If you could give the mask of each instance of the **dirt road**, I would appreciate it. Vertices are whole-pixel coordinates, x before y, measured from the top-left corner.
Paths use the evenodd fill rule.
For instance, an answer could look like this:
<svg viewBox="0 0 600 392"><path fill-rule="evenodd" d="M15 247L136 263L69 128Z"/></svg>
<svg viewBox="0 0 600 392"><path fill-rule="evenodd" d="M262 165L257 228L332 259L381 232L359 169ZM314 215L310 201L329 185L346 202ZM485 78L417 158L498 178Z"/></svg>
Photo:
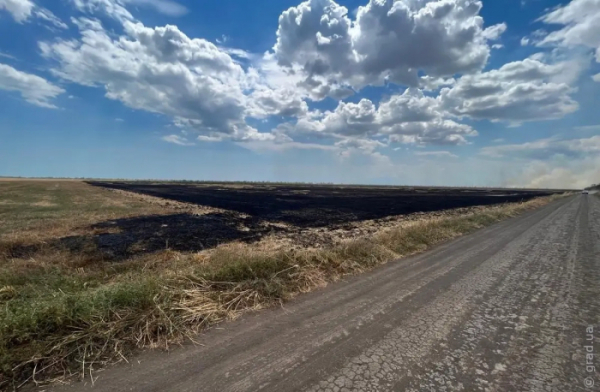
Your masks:
<svg viewBox="0 0 600 392"><path fill-rule="evenodd" d="M200 338L201 346L185 346L168 354L157 352L144 353L127 365L118 366L96 374L95 385L79 383L55 390L136 391L375 391L585 391L600 389L600 373L586 366L586 351L600 354L600 199L595 196L578 195L556 201L550 205L451 242L423 254L386 265L368 274L355 277L302 297L280 309L261 312L211 330ZM600 356L589 361L600 370Z"/></svg>

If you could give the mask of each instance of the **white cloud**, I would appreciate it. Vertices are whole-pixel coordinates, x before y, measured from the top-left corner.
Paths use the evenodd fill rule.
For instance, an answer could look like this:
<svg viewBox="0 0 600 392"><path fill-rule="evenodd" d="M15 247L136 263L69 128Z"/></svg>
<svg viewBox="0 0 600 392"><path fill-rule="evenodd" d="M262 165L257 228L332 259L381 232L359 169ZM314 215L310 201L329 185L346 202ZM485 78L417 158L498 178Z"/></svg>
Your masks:
<svg viewBox="0 0 600 392"><path fill-rule="evenodd" d="M71 0L74 6L80 11L92 14L97 12L101 12L113 18L122 22L128 20L133 21L134 17L127 9L127 5L135 6L150 7L163 14L175 17L184 15L188 13L188 9L184 6L173 0Z"/></svg>
<svg viewBox="0 0 600 392"><path fill-rule="evenodd" d="M47 9L36 5L32 0L0 0L0 10L5 10L10 13L14 20L19 23L23 23L33 16L44 20L59 28L66 29L68 26Z"/></svg>
<svg viewBox="0 0 600 392"><path fill-rule="evenodd" d="M450 151L419 151L414 153L416 154L414 155L421 156L427 156L445 158L458 158L458 156L449 152Z"/></svg>
<svg viewBox="0 0 600 392"><path fill-rule="evenodd" d="M262 55L217 45L200 38L190 38L175 25L150 28L135 19L127 7L147 5L169 15L184 13L176 2L169 0L71 0L77 10L89 14L101 13L119 22L122 28L105 29L101 21L91 17L71 19L80 31L80 37L39 43L42 54L55 62L52 68L53 75L75 83L103 88L107 98L117 100L130 107L169 116L180 129L196 131L199 141L261 142L282 148L284 144L321 142L325 141L359 151L367 151L365 143L409 143L421 146L429 144L447 145L464 144L477 133L471 125L459 123L463 117L513 123L558 118L577 110L577 103L569 96L574 90L569 86L579 74L579 68L563 59L541 55L504 65L499 69L482 72L490 54L490 45L504 33L507 25L499 24L486 28L479 13L482 5L479 0L371 0L351 18L345 8L330 0L308 0L281 13L274 49ZM356 103L341 101L366 85L380 85L386 81L413 86L378 103L365 98ZM250 118L266 121L273 117L296 118L267 132L260 132L246 122ZM321 100L328 96L340 100L336 108L328 111L309 110L309 100ZM362 140L363 148L343 144Z"/></svg>
<svg viewBox="0 0 600 392"><path fill-rule="evenodd" d="M445 113L441 108L438 100L434 98L425 96L419 89L410 88L400 95L394 95L387 100L380 103L378 107L368 99L364 98L357 103L347 102L340 102L335 110L325 112L318 116L311 118L300 118L295 125L281 126L277 128L283 132L342 139L349 138L383 138L391 142L422 144L463 144L467 143L466 137L478 135L476 131L470 126L445 118Z"/></svg>
<svg viewBox="0 0 600 392"><path fill-rule="evenodd" d="M0 89L19 92L26 101L35 105L48 108L57 108L51 102L52 99L65 92L63 89L49 82L45 79L36 75L31 74L20 71L8 65L0 63Z"/></svg>
<svg viewBox="0 0 600 392"><path fill-rule="evenodd" d="M494 121L504 121L517 122L553 119L562 117L578 109L578 104L570 96L575 90L565 83L560 82L560 78L564 77L563 73L567 72L571 63L546 64L532 58L505 64L500 69L471 75L466 75L459 79L453 87L442 89L439 98L444 109L458 116L466 116L478 119L488 119Z"/></svg>
<svg viewBox="0 0 600 392"><path fill-rule="evenodd" d="M379 148L387 146L385 144L377 140L354 138L348 138L341 141L335 143L336 146L341 148L348 149L356 149L371 153L375 151Z"/></svg>
<svg viewBox="0 0 600 392"><path fill-rule="evenodd" d="M50 23L55 27L63 29L68 29L68 26L57 17L50 11L44 8L38 7L37 6L34 12L35 16L46 21Z"/></svg>
<svg viewBox="0 0 600 392"><path fill-rule="evenodd" d="M550 45L558 45L570 48L578 46L583 46L595 50L596 61L600 63L600 0L573 0L566 5L557 8L549 12L539 19L547 24L562 25L563 27L546 35L539 40L537 44L541 46Z"/></svg>
<svg viewBox="0 0 600 392"><path fill-rule="evenodd" d="M480 152L483 155L496 158L502 158L506 157L517 158L543 160L550 160L559 157L565 157L571 159L575 159L590 156L600 156L600 135L586 138L562 140L557 138L548 138L520 144L514 144L484 147Z"/></svg>
<svg viewBox="0 0 600 392"><path fill-rule="evenodd" d="M376 123L377 109L375 105L368 99L362 99L357 103L348 103L340 102L337 107L333 112L327 112L324 117L320 122L321 131L331 134L336 134L342 136L364 136L378 134L379 127Z"/></svg>
<svg viewBox="0 0 600 392"><path fill-rule="evenodd" d="M389 141L408 144L425 145L433 144L434 145L457 145L468 144L466 137L472 137L478 134L471 126L464 124L459 124L452 120L447 120L437 119L430 122L418 122L401 124L397 124L389 129Z"/></svg>
<svg viewBox="0 0 600 392"><path fill-rule="evenodd" d="M521 46L525 46L529 45L530 41L530 39L526 37L522 37L520 42Z"/></svg>
<svg viewBox="0 0 600 392"><path fill-rule="evenodd" d="M442 87L448 87L453 85L457 82L453 77L447 78L436 78L429 76L424 76L420 78L420 85L423 91L433 91L437 90Z"/></svg>
<svg viewBox="0 0 600 392"><path fill-rule="evenodd" d="M599 82L600 84L600 73L597 74L592 76L592 78L595 82Z"/></svg>
<svg viewBox="0 0 600 392"><path fill-rule="evenodd" d="M81 12L92 14L98 13L102 13L121 22L129 21L133 21L134 19L133 15L125 8L123 0L71 0L74 6Z"/></svg>
<svg viewBox="0 0 600 392"><path fill-rule="evenodd" d="M166 142L183 146L190 146L195 144L191 142L190 142L184 137L179 135L173 134L169 135L168 135L161 137L162 140Z"/></svg>
<svg viewBox="0 0 600 392"><path fill-rule="evenodd" d="M64 79L85 85L105 87L107 98L118 100L130 107L171 116L182 126L195 129L204 134L241 139L262 136L245 123L247 99L243 91L249 87L245 72L228 54L221 51L214 44L202 39L190 39L175 26L148 28L140 23L127 20L123 22L125 36L115 37L104 30L99 21L81 18L74 21L81 30L81 40L57 40L53 42L41 42L40 47L44 56L57 62L57 66L53 68L53 73Z"/></svg>
<svg viewBox="0 0 600 392"><path fill-rule="evenodd" d="M328 96L338 100L346 98L356 93L349 85L333 81L328 81L322 76L314 75L308 78L300 65L296 64L291 64L284 67L278 64L276 57L273 53L265 53L263 57L254 61L254 66L258 71L257 77L261 84L272 89L281 89L293 91L304 99L308 98L317 101L321 100Z"/></svg>
<svg viewBox="0 0 600 392"><path fill-rule="evenodd" d="M271 116L298 117L305 116L308 112L308 105L296 91L286 88L282 88L274 90L265 86L258 86L258 88L250 94L249 111L252 117L259 118L265 118Z"/></svg>
<svg viewBox="0 0 600 392"><path fill-rule="evenodd" d="M382 125L392 126L400 123L413 122L427 122L442 117L440 110L438 101L434 98L425 96L422 91L413 88L409 88L401 95L394 95L388 100L381 103L379 109L379 120Z"/></svg>
<svg viewBox="0 0 600 392"><path fill-rule="evenodd" d="M13 56L9 54L5 53L4 53L0 51L0 57L7 58L13 60L17 59Z"/></svg>
<svg viewBox="0 0 600 392"><path fill-rule="evenodd" d="M291 141L285 141L281 142L275 141L249 141L241 143L239 142L236 144L251 151L260 152L268 151L273 152L283 152L294 149L305 150L339 151L338 147L331 145L312 143L303 143Z"/></svg>
<svg viewBox="0 0 600 392"><path fill-rule="evenodd" d="M35 5L32 1L28 0L0 0L0 10L4 9L5 10L10 13L15 21L22 23L28 19L32 14L33 9Z"/></svg>
<svg viewBox="0 0 600 392"><path fill-rule="evenodd" d="M184 15L188 13L188 9L184 6L174 1L170 0L124 0L125 2L130 3L134 5L149 6L153 8L159 12L166 15L175 17Z"/></svg>
<svg viewBox="0 0 600 392"><path fill-rule="evenodd" d="M185 129L195 129L208 140L273 140L276 136L260 132L246 124L246 116L262 119L272 116L306 116L308 111L304 95L300 95L297 88L289 83L277 83L285 77L277 77L278 70L269 70L268 65L274 63L241 50L219 47L204 39L190 38L173 25L150 28L135 20L125 7L126 2L118 0L73 0L76 8L85 13L103 13L122 23L123 33L120 37L105 30L101 22L91 18L72 18L73 23L80 29L81 38L39 43L44 57L57 61L52 73L62 78L82 85L104 87L107 98L119 100L130 107L162 114L172 117L177 125ZM253 67L243 68L238 59L257 61L268 66L264 71Z"/></svg>
<svg viewBox="0 0 600 392"><path fill-rule="evenodd" d="M276 44L273 49L280 64L284 66L299 66L306 75L305 83L314 88L338 83L347 84L359 89L368 84L381 84L387 80L403 85L416 86L420 84L419 71L423 71L433 77L448 76L479 71L486 63L490 53L488 41L497 39L507 29L504 23L483 29L483 19L478 15L482 5L480 1L464 0L448 0L435 2L388 0L372 0L365 6L359 7L354 21L347 16L347 9L331 0L308 0L295 7L291 7L280 16Z"/></svg>

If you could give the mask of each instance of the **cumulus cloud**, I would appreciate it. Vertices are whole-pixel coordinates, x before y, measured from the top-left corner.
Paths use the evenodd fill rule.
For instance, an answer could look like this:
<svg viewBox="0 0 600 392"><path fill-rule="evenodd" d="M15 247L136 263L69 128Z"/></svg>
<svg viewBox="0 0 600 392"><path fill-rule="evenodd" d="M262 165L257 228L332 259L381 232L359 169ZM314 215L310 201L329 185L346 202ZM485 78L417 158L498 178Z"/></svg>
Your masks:
<svg viewBox="0 0 600 392"><path fill-rule="evenodd" d="M300 117L305 116L308 112L308 105L296 91L286 88L273 89L263 86L259 86L250 94L249 109L250 115L255 118L265 118L271 116L294 117Z"/></svg>
<svg viewBox="0 0 600 392"><path fill-rule="evenodd" d="M389 142L424 144L463 144L468 143L466 137L478 135L476 131L469 125L461 124L447 118L437 99L425 96L421 90L409 87L403 94L391 96L388 100L381 102L378 108L370 99L363 98L357 103L347 102L340 102L335 110L322 113L312 118L300 118L294 126L288 125L278 128L285 132L325 137L342 138L376 138L385 139Z"/></svg>
<svg viewBox="0 0 600 392"><path fill-rule="evenodd" d="M49 10L36 5L32 0L0 0L0 10L5 10L10 13L14 20L19 23L23 23L32 17L37 17L51 24L55 27L66 29L68 26L57 17Z"/></svg>
<svg viewBox="0 0 600 392"><path fill-rule="evenodd" d="M377 115L377 122L381 127L378 134L387 135L389 141L402 143L450 145L455 144L467 144L467 137L477 136L477 132L469 125L458 123L451 119L446 118L447 114L436 98L425 96L421 90L409 88L403 94L394 96L380 104Z"/></svg>
<svg viewBox="0 0 600 392"><path fill-rule="evenodd" d="M381 134L388 135L390 141L395 142L421 144L467 144L467 137L476 136L477 132L470 126L458 123L453 120L446 118L447 114L440 104L439 99L425 96L421 90L409 88L401 95L396 95L381 103L378 112L378 124L381 124Z"/></svg>
<svg viewBox="0 0 600 392"><path fill-rule="evenodd" d="M56 63L51 72L63 79L89 86L104 87L108 98L118 100L130 107L170 116L179 127L200 132L206 140L275 140L275 135L260 132L246 123L246 116L262 119L272 116L306 116L308 112L307 104L294 86L289 83L278 84L277 70L269 70L269 59L261 59L259 66L265 63L266 69L260 71L251 66L244 69L237 59L254 60L256 56L241 50L216 46L207 40L189 37L173 25L150 28L135 19L125 6L131 1L119 0L72 0L77 10L89 14L101 13L118 21L123 26L120 36L106 30L98 19L87 17L73 18L72 22L80 29L80 38L39 43L42 54Z"/></svg>
<svg viewBox="0 0 600 392"><path fill-rule="evenodd" d="M387 81L410 86L421 86L420 71L432 77L439 77L476 72L482 69L486 63L490 53L488 41L498 39L507 27L503 23L483 29L483 19L479 15L482 5L480 1L468 0L421 1L387 0L372 0L365 6L359 7L355 20L350 19L346 8L331 0L308 0L283 12L279 19L276 43L273 50L280 64L284 66L299 65L307 77L304 83L314 87L342 83L359 89L369 84L381 84Z"/></svg>
<svg viewBox="0 0 600 392"><path fill-rule="evenodd" d="M397 124L388 130L389 137L388 141L408 144L425 145L431 144L436 145L462 145L468 143L467 137L472 137L478 134L471 126L458 123L452 120L446 120L438 119L431 122L418 122L401 124Z"/></svg>
<svg viewBox="0 0 600 392"><path fill-rule="evenodd" d="M149 28L140 23L127 20L123 22L124 35L116 37L104 30L100 22L94 19L79 18L74 21L81 30L81 40L59 40L52 42L41 42L40 47L44 57L57 61L53 73L61 78L84 85L105 87L107 98L118 100L130 107L175 117L180 125L195 129L207 135L228 136L235 138L261 137L257 131L245 124L247 79L242 67L212 43L202 39L190 39L175 26Z"/></svg>
<svg viewBox="0 0 600 392"><path fill-rule="evenodd" d="M321 133L322 132L344 136L363 136L374 135L378 133L378 124L376 124L377 110L376 106L369 99L362 99L357 103L350 103L340 102L334 111L326 113L323 119L318 122Z"/></svg>
<svg viewBox="0 0 600 392"><path fill-rule="evenodd" d="M466 116L477 119L488 119L494 121L503 121L516 122L553 119L562 117L577 110L579 105L570 96L575 90L567 84L560 82L564 72L568 72L569 63L546 64L535 59L530 58L525 60L508 63L498 69L471 75L466 75L459 79L453 87L442 89L439 97L442 107L446 110L458 116Z"/></svg>
<svg viewBox="0 0 600 392"><path fill-rule="evenodd" d="M434 98L426 96L419 89L408 89L401 95L394 95L388 100L381 103L379 109L379 115L380 121L383 125L392 126L399 123L412 122L427 122L441 117L441 115L438 101Z"/></svg>
<svg viewBox="0 0 600 392"><path fill-rule="evenodd" d="M51 103L52 99L65 92L65 90L51 83L45 79L39 76L20 71L8 65L0 63L0 89L19 92L24 99L28 102L35 105L47 108L57 108Z"/></svg>
<svg viewBox="0 0 600 392"><path fill-rule="evenodd" d="M484 72L491 48L507 28L504 23L485 27L480 12L482 5L479 0L371 0L351 17L347 9L331 0L308 0L283 12L279 19L276 42L271 51L261 55L213 44L205 39L189 37L176 26L148 27L136 19L129 10L134 5L146 5L173 16L184 12L173 0L70 0L76 9L88 15L71 19L81 33L75 38L40 42L42 55L53 62L52 73L63 80L104 89L107 98L120 101L129 107L169 116L180 129L197 131L199 141L263 142L278 147L295 143L330 142L339 148L377 153L364 147L395 143L451 145L465 144L478 133L471 125L462 123L462 118L483 119L513 123L558 118L576 110L578 105L570 96L575 91L570 86L578 74L567 60L538 55ZM351 102L342 101L368 85L380 85L388 82L410 86L401 94L394 94L377 103L367 98ZM267 132L259 132L247 119L268 120L274 117L286 121ZM327 96L339 101L335 109L326 111L310 110L310 101L320 101ZM99 13L118 22L119 27L108 29L95 17Z"/></svg>

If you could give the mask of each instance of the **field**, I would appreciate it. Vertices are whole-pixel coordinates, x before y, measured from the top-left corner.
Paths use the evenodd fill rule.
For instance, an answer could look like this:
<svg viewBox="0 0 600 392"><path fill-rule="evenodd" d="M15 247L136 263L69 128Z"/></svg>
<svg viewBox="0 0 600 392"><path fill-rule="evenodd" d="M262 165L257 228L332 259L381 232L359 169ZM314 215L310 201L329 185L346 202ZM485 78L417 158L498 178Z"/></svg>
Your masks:
<svg viewBox="0 0 600 392"><path fill-rule="evenodd" d="M469 211L475 206L527 201L535 197L551 195L552 191L528 190L427 188L346 186L250 185L204 184L200 185L130 182L90 182L95 186L132 192L162 199L167 203L179 202L205 207L194 214L177 214L137 219L127 219L108 223L118 226L121 234L114 241L124 245L138 238L153 238L145 249L163 248L167 238L171 249L183 251L199 250L230 241L256 242L268 236L271 247L277 242L289 246L300 246L305 247L330 245L340 239L354 238L406 220L418 219L425 214L430 217L448 215L450 209L457 213ZM159 237L153 237L151 233L160 233Z"/></svg>
<svg viewBox="0 0 600 392"><path fill-rule="evenodd" d="M186 339L215 322L236 317L246 311L276 304L348 275L364 271L382 263L423 250L435 244L549 202L553 197L551 191L483 189L421 188L235 184L193 184L130 182L30 181L0 181L0 389L15 389L24 383L45 381L57 376L88 376L108 362L125 359L132 349L143 347L165 347Z"/></svg>

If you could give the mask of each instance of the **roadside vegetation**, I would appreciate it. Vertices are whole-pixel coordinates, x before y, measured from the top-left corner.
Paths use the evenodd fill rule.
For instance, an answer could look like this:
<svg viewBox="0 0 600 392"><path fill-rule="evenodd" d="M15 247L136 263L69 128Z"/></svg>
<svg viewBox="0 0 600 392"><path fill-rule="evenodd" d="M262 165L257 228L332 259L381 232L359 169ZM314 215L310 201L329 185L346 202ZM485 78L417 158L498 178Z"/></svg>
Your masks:
<svg viewBox="0 0 600 392"><path fill-rule="evenodd" d="M57 238L67 238L88 233L95 222L130 216L166 214L172 212L161 205L150 203L75 181L49 181L0 181L0 390L15 389L28 382L46 382L55 377L74 376L93 377L93 372L107 363L126 359L133 349L145 347L167 348L188 339L195 339L197 332L219 321L236 318L243 312L272 306L346 276L362 272L389 261L425 250L434 245L546 204L558 196L538 198L525 202L483 207L474 212L460 216L427 218L377 232L367 237L345 241L323 248L270 250L258 244L232 242L199 252L172 251L166 243L163 250L141 254L117 261L111 261L90 242L73 248L68 241L56 242Z"/></svg>

